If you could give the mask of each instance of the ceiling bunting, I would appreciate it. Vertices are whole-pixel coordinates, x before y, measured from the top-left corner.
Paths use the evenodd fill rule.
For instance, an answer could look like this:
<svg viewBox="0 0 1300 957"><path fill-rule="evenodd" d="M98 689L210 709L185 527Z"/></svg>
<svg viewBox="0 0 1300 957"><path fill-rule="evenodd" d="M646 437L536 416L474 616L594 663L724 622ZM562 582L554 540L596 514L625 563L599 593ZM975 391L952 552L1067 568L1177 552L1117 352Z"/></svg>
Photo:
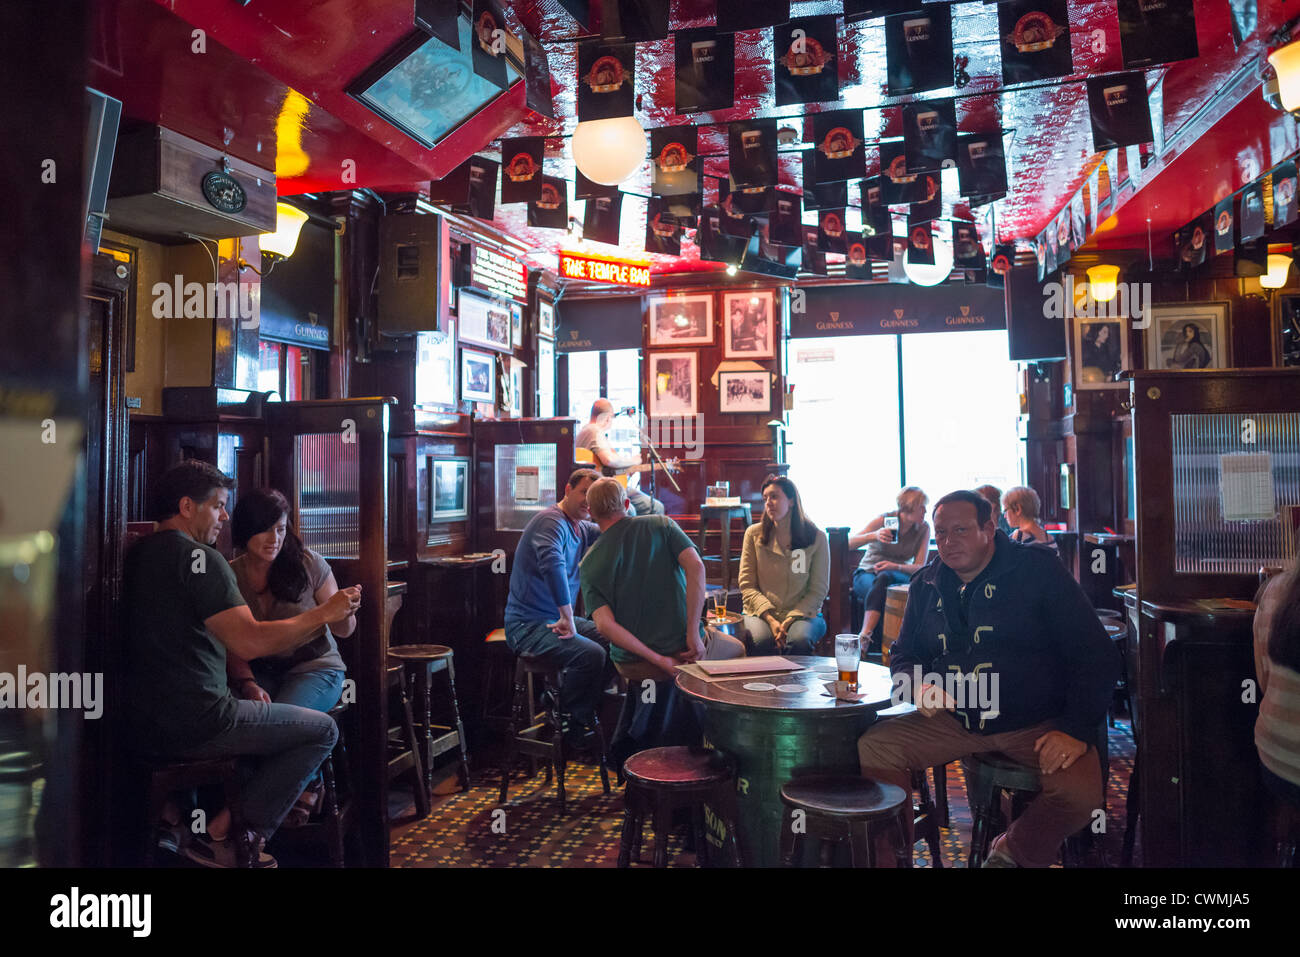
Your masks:
<svg viewBox="0 0 1300 957"><path fill-rule="evenodd" d="M879 144L880 168L882 172L882 195L886 204L891 206L919 202L927 202L939 195L940 188L938 172L924 173L914 173L907 168L904 143L899 141Z"/></svg>
<svg viewBox="0 0 1300 957"><path fill-rule="evenodd" d="M803 191L804 207L811 210L844 206L848 206L848 185L846 181L826 184L814 185L810 188Z"/></svg>
<svg viewBox="0 0 1300 957"><path fill-rule="evenodd" d="M791 246L773 244L768 239L767 225L760 222L759 227L747 246L739 267L744 270L791 279L796 278L801 260L801 251L799 245Z"/></svg>
<svg viewBox="0 0 1300 957"><path fill-rule="evenodd" d="M578 200L588 199L598 197L608 197L618 194L618 186L597 183L589 179L575 165L575 188L574 197Z"/></svg>
<svg viewBox="0 0 1300 957"><path fill-rule="evenodd" d="M1228 0L1230 19L1231 33L1235 48L1239 48L1255 31L1258 25L1257 0Z"/></svg>
<svg viewBox="0 0 1300 957"><path fill-rule="evenodd" d="M1054 273L1063 262L1059 257L1059 253L1057 223L1053 222L1047 229L1047 263L1050 273ZM1067 251L1066 261L1068 261L1068 249Z"/></svg>
<svg viewBox="0 0 1300 957"><path fill-rule="evenodd" d="M776 119L754 119L729 123L729 168L731 179L738 188L766 186L776 186L778 181Z"/></svg>
<svg viewBox="0 0 1300 957"><path fill-rule="evenodd" d="M954 265L960 268L971 269L983 269L986 262L984 251L977 226L973 223L959 222L952 224Z"/></svg>
<svg viewBox="0 0 1300 957"><path fill-rule="evenodd" d="M819 247L820 228L815 226L803 226L803 241L801 245L802 263L801 269L805 272L824 276L828 274L826 259L826 254Z"/></svg>
<svg viewBox="0 0 1300 957"><path fill-rule="evenodd" d="M1194 58L1199 55L1193 0L1117 0L1119 17L1121 49L1124 68L1130 69Z"/></svg>
<svg viewBox="0 0 1300 957"><path fill-rule="evenodd" d="M1003 84L1010 85L1069 75L1073 68L1067 4L1066 0L1013 0L998 6L999 33L1001 38Z"/></svg>
<svg viewBox="0 0 1300 957"><path fill-rule="evenodd" d="M578 43L577 70L578 80L577 111L578 121L585 121L634 115L634 90L635 44L607 44L597 40Z"/></svg>
<svg viewBox="0 0 1300 957"><path fill-rule="evenodd" d="M622 193L617 191L613 195L591 198L586 201L583 226L583 240L601 242L616 246L619 245L619 236L621 219Z"/></svg>
<svg viewBox="0 0 1300 957"><path fill-rule="evenodd" d="M618 36L628 42L645 42L666 39L669 31L669 0L618 0L616 6L605 6L606 10L617 10L618 23L602 21L602 37Z"/></svg>
<svg viewBox="0 0 1300 957"><path fill-rule="evenodd" d="M1264 181L1260 179L1244 187L1240 193L1239 224L1239 239L1242 244L1262 237L1266 229L1266 221L1263 196Z"/></svg>
<svg viewBox="0 0 1300 957"><path fill-rule="evenodd" d="M568 229L568 184L565 180L543 175L540 198L528 205L527 223L529 227Z"/></svg>
<svg viewBox="0 0 1300 957"><path fill-rule="evenodd" d="M790 20L790 0L716 0L716 28L719 33L732 33L736 31L756 29L775 26Z"/></svg>
<svg viewBox="0 0 1300 957"><path fill-rule="evenodd" d="M825 16L798 18L772 28L776 103L782 105L836 101L839 97L837 17Z"/></svg>
<svg viewBox="0 0 1300 957"><path fill-rule="evenodd" d="M1235 196L1230 195L1216 205L1213 212L1214 230L1214 250L1216 256L1232 251L1235 247L1234 212Z"/></svg>
<svg viewBox="0 0 1300 957"><path fill-rule="evenodd" d="M868 236L862 234L852 236L847 240L845 271L846 278L868 280L872 279L872 267L868 250Z"/></svg>
<svg viewBox="0 0 1300 957"><path fill-rule="evenodd" d="M818 215L818 248L824 252L844 254L846 250L845 207L821 209Z"/></svg>
<svg viewBox="0 0 1300 957"><path fill-rule="evenodd" d="M883 194L882 177L878 176L862 180L860 184L861 208L864 229L877 234L889 232L892 219L888 206L884 201Z"/></svg>
<svg viewBox="0 0 1300 957"><path fill-rule="evenodd" d="M727 190L727 197L733 209L748 215L766 215L775 209L776 199L776 190L772 187L763 187L743 189L735 188L729 177L726 184Z"/></svg>
<svg viewBox="0 0 1300 957"><path fill-rule="evenodd" d="M469 196L467 204L456 209L460 212L464 212L476 218L491 221L494 217L499 165L496 161L473 155L468 162Z"/></svg>
<svg viewBox="0 0 1300 957"><path fill-rule="evenodd" d="M892 221L885 224L884 229L878 229L875 235L868 237L867 242L868 257L873 260L892 263L895 257L896 245L895 238L892 233Z"/></svg>
<svg viewBox="0 0 1300 957"><path fill-rule="evenodd" d="M429 185L429 202L443 206L464 208L468 206L470 194L470 169L475 157L471 157L460 164L441 179L431 181Z"/></svg>
<svg viewBox="0 0 1300 957"><path fill-rule="evenodd" d="M959 190L960 195L970 197L993 194L1005 194L1008 187L1006 167L1002 136L999 130L983 133L969 133L959 134L957 140L957 159Z"/></svg>
<svg viewBox="0 0 1300 957"><path fill-rule="evenodd" d="M910 263L922 265L935 265L934 239L930 223L924 223L908 224L908 241L907 258Z"/></svg>
<svg viewBox="0 0 1300 957"><path fill-rule="evenodd" d="M743 256L748 240L727 235L722 228L722 215L717 207L711 206L703 208L696 240L700 250L700 256L703 260L738 264Z"/></svg>
<svg viewBox="0 0 1300 957"><path fill-rule="evenodd" d="M890 15L908 12L918 6L915 0L844 0L843 8L846 21L850 22L864 20L878 19Z"/></svg>
<svg viewBox="0 0 1300 957"><path fill-rule="evenodd" d="M551 75L545 51L540 42L527 31L521 29L520 34L524 50L524 78L525 106L534 112L551 119L555 119L554 106L551 91Z"/></svg>
<svg viewBox="0 0 1300 957"><path fill-rule="evenodd" d="M911 172L932 171L956 166L957 128L954 99L909 102L902 109L906 167Z"/></svg>
<svg viewBox="0 0 1300 957"><path fill-rule="evenodd" d="M1139 71L1118 75L1090 78L1086 81L1091 119L1094 152L1101 152L1116 147L1153 142L1151 111L1148 100L1145 73Z"/></svg>
<svg viewBox="0 0 1300 957"><path fill-rule="evenodd" d="M528 137L501 139L501 150L503 174L501 186L501 204L533 202L541 198L542 186L542 170L544 150L544 137Z"/></svg>
<svg viewBox="0 0 1300 957"><path fill-rule="evenodd" d="M693 193L659 197L662 201L662 206L667 212L671 213L684 228L694 228L696 219L702 206L702 193L698 191Z"/></svg>
<svg viewBox="0 0 1300 957"><path fill-rule="evenodd" d="M1180 270L1193 269L1200 266L1205 262L1209 240L1209 214L1203 214L1195 220L1176 232L1174 239Z"/></svg>
<svg viewBox="0 0 1300 957"><path fill-rule="evenodd" d="M778 190L774 190L775 207L769 218L768 236L771 243L789 246L797 246L801 245L802 209L802 199L799 194Z"/></svg>
<svg viewBox="0 0 1300 957"><path fill-rule="evenodd" d="M559 0L560 5L585 29L589 29L590 23L590 13L588 0Z"/></svg>
<svg viewBox="0 0 1300 957"><path fill-rule="evenodd" d="M1048 264L1047 228L1036 236L1034 242L1034 249L1037 267L1037 278L1040 283L1044 281L1049 273Z"/></svg>
<svg viewBox="0 0 1300 957"><path fill-rule="evenodd" d="M699 172L701 165L698 154L698 129L694 124L651 129L650 134L650 145L652 160L652 193L661 196L674 196L699 192Z"/></svg>
<svg viewBox="0 0 1300 957"><path fill-rule="evenodd" d="M474 72L503 90L508 87L505 52L507 47L506 21L500 5L492 0L474 0L472 7L473 24L471 48L471 61Z"/></svg>
<svg viewBox="0 0 1300 957"><path fill-rule="evenodd" d="M907 220L909 225L918 222L928 222L939 218L942 214L942 200L941 193L937 193L934 197L929 200L911 204L908 209Z"/></svg>
<svg viewBox="0 0 1300 957"><path fill-rule="evenodd" d="M677 256L681 253L681 225L677 220L665 207L665 199L652 196L647 203L647 220L645 236L645 250L649 253Z"/></svg>
<svg viewBox="0 0 1300 957"><path fill-rule="evenodd" d="M980 267L965 270L965 280L967 284L976 285L987 285L988 272L985 266L981 265Z"/></svg>
<svg viewBox="0 0 1300 957"><path fill-rule="evenodd" d="M1261 238L1240 244L1235 248L1234 263L1234 276L1242 278L1257 277L1267 274L1268 241Z"/></svg>
<svg viewBox="0 0 1300 957"><path fill-rule="evenodd" d="M1071 240L1071 249L1078 249L1083 246L1087 239L1087 228L1082 191L1080 189L1072 198L1069 209Z"/></svg>
<svg viewBox="0 0 1300 957"><path fill-rule="evenodd" d="M1055 235L1057 262L1058 267L1069 261L1073 247L1070 223L1070 215L1068 206L1057 215L1055 222Z"/></svg>
<svg viewBox="0 0 1300 957"><path fill-rule="evenodd" d="M414 9L414 21L416 27L455 50L460 50L459 35L459 0L415 0Z"/></svg>
<svg viewBox="0 0 1300 957"><path fill-rule="evenodd" d="M677 31L674 34L675 66L675 110L679 115L730 109L734 103L734 35L721 33L709 28Z"/></svg>
<svg viewBox="0 0 1300 957"><path fill-rule="evenodd" d="M1276 229L1291 223L1297 218L1297 167L1295 162L1285 162L1274 168L1270 173L1272 186L1273 206L1272 227Z"/></svg>
<svg viewBox="0 0 1300 957"><path fill-rule="evenodd" d="M862 178L865 171L864 115L861 110L837 110L815 114L813 120L815 151L814 176L818 184Z"/></svg>
<svg viewBox="0 0 1300 957"><path fill-rule="evenodd" d="M992 254L989 258L985 284L992 288L1005 288L1005 277L1013 268L1016 256L1016 250L1014 244L1005 244L995 246Z"/></svg>
<svg viewBox="0 0 1300 957"><path fill-rule="evenodd" d="M742 207L744 194L732 188L731 181L719 181L719 195L720 225L722 232L729 236L747 239L753 235L755 223Z"/></svg>
<svg viewBox="0 0 1300 957"><path fill-rule="evenodd" d="M992 203L1005 197L1007 193L1004 191L988 194L973 194L966 197L967 203L972 210Z"/></svg>
<svg viewBox="0 0 1300 957"><path fill-rule="evenodd" d="M953 83L953 52L951 10L946 6L936 6L917 12L906 12L885 17L885 29L888 95L894 96L950 87Z"/></svg>

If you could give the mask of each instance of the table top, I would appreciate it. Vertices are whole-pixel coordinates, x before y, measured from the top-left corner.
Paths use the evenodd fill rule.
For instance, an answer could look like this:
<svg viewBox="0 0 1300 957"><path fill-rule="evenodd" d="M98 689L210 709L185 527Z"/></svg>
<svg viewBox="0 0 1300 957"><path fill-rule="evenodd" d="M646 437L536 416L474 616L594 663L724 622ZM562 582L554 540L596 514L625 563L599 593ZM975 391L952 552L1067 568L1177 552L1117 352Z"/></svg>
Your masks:
<svg viewBox="0 0 1300 957"><path fill-rule="evenodd" d="M705 620L706 624L713 625L733 625L737 624L743 620L743 616L737 613L729 611L723 616L719 617L710 610L706 612Z"/></svg>
<svg viewBox="0 0 1300 957"><path fill-rule="evenodd" d="M808 714L811 718L855 715L890 707L892 681L888 668L864 662L859 665L859 691L866 694L861 702L846 702L829 696L824 687L825 682L837 680L836 659L826 657L785 655L787 659L809 670L776 674L746 675L710 681L682 672L678 673L676 684L683 692L711 706L735 710L750 710ZM759 690L747 689L744 685L767 685Z"/></svg>

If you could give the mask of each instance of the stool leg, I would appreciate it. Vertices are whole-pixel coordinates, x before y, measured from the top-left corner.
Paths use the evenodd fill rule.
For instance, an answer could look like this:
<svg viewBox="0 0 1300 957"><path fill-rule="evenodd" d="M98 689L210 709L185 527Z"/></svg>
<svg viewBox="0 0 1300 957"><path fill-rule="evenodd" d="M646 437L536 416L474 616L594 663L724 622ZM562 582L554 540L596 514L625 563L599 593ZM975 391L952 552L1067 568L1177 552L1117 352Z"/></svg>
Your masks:
<svg viewBox="0 0 1300 957"><path fill-rule="evenodd" d="M983 860L987 853L989 822L989 809L981 807L972 809L973 813L973 823L971 841L968 858L968 869L976 869L982 866Z"/></svg>
<svg viewBox="0 0 1300 957"><path fill-rule="evenodd" d="M322 813L331 865L337 868L344 867L344 858L343 837L337 800L335 774L332 754L327 756L321 767L324 784L324 793Z"/></svg>
<svg viewBox="0 0 1300 957"><path fill-rule="evenodd" d="M559 806L559 813L564 816L566 803L565 774L567 759L564 738L562 730L562 717L559 707L559 689L557 685L551 697L552 705L550 712L550 718L553 725L552 750L552 761L554 765ZM550 764L548 764L548 784L550 779L549 774Z"/></svg>
<svg viewBox="0 0 1300 957"><path fill-rule="evenodd" d="M624 816L620 839L620 846L616 867L627 868L634 862L639 862L640 829L642 825L639 792L633 788L629 788L624 797Z"/></svg>
<svg viewBox="0 0 1300 957"><path fill-rule="evenodd" d="M158 836L156 829L168 796L166 789L155 784L151 776L148 801L145 834L146 847L143 857L143 866L147 868L153 867L155 863Z"/></svg>
<svg viewBox="0 0 1300 957"><path fill-rule="evenodd" d="M413 755L413 767L411 771L418 820L428 816L430 812L430 793L425 784L424 771L421 760L421 748L415 730L412 706L403 684L400 689L403 729L407 746Z"/></svg>
<svg viewBox="0 0 1300 957"><path fill-rule="evenodd" d="M900 813L894 819L897 841L895 853L897 866L901 868L912 868L914 864L913 847L908 845L904 821ZM931 853L936 867L941 867L941 856L931 844ZM934 825L931 818L929 829L934 831Z"/></svg>
<svg viewBox="0 0 1300 957"><path fill-rule="evenodd" d="M850 864L855 868L863 867L872 868L876 867L876 859L873 840L871 834L871 827L869 822L863 822L859 824L849 823Z"/></svg>
<svg viewBox="0 0 1300 957"><path fill-rule="evenodd" d="M602 727L598 717L593 717L592 728L597 738L599 769L604 794L609 795L611 790L608 772L608 764L607 759L608 749Z"/></svg>
<svg viewBox="0 0 1300 957"><path fill-rule="evenodd" d="M789 822L785 821L781 829L780 840L780 850L781 866L786 867L795 867L801 844L801 835L794 832L792 828L788 826Z"/></svg>
<svg viewBox="0 0 1300 957"><path fill-rule="evenodd" d="M517 748L517 735L520 729L520 723L524 706L524 697L530 690L524 679L522 667L517 664L514 685L514 692L501 771L501 781L499 797L499 804L506 804L507 798L508 786L513 763Z"/></svg>
<svg viewBox="0 0 1300 957"><path fill-rule="evenodd" d="M938 813L938 826L946 829L950 827L947 787L946 765L938 765L931 768L934 780L935 802Z"/></svg>
<svg viewBox="0 0 1300 957"><path fill-rule="evenodd" d="M432 678L429 662L419 666L416 677L417 702L421 702L423 722L423 743L424 777L426 790L431 796L433 788L433 743L432 720Z"/></svg>
<svg viewBox="0 0 1300 957"><path fill-rule="evenodd" d="M653 857L653 867L658 868L666 868L668 859L668 841L672 826L672 814L669 804L661 793L654 796L653 823L655 838Z"/></svg>
<svg viewBox="0 0 1300 957"><path fill-rule="evenodd" d="M1130 777L1126 800L1126 821L1121 854L1121 866L1126 868L1133 867L1133 856L1137 825L1140 812L1139 785L1139 765L1135 756L1133 770Z"/></svg>
<svg viewBox="0 0 1300 957"><path fill-rule="evenodd" d="M454 656L449 656L446 662L446 672L452 708L454 725L457 733L457 740L459 748L459 760L458 775L462 792L469 791L469 768L467 743L457 697L455 681Z"/></svg>
<svg viewBox="0 0 1300 957"><path fill-rule="evenodd" d="M703 803L697 802L691 806L692 826L694 838L697 866L707 866L709 854L704 824L704 818Z"/></svg>

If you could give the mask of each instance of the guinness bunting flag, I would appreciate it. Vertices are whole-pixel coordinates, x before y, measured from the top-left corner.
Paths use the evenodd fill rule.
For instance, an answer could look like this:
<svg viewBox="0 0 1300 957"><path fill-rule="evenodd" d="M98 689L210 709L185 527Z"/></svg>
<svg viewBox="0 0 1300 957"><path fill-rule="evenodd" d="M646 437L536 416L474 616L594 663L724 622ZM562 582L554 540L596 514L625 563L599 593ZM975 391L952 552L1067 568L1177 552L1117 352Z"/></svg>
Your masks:
<svg viewBox="0 0 1300 957"><path fill-rule="evenodd" d="M772 187L762 187L743 189L733 188L732 182L729 178L725 183L726 192L719 194L730 200L732 208L747 215L764 215L769 213L775 208L776 200L776 190Z"/></svg>
<svg viewBox="0 0 1300 957"><path fill-rule="evenodd" d="M1094 152L1102 152L1112 148L1153 142L1152 125L1144 73L1139 71L1112 76L1088 78L1087 85L1094 148Z"/></svg>
<svg viewBox="0 0 1300 957"><path fill-rule="evenodd" d="M914 3L912 11L887 16L885 20L887 75L887 91L890 97L948 87L953 84L953 55L951 9L945 5L916 10Z"/></svg>
<svg viewBox="0 0 1300 957"><path fill-rule="evenodd" d="M1248 242L1242 243L1236 247L1234 259L1234 276L1242 278L1257 277L1267 274L1267 267L1268 245L1267 240L1261 238Z"/></svg>
<svg viewBox="0 0 1300 957"><path fill-rule="evenodd" d="M863 114L861 110L836 110L813 115L815 154L815 177L818 184L861 178L865 171L865 154Z"/></svg>
<svg viewBox="0 0 1300 957"><path fill-rule="evenodd" d="M1080 191L1073 196L1069 207L1070 217L1070 249L1078 249L1083 246L1087 238L1087 225L1082 192Z"/></svg>
<svg viewBox="0 0 1300 957"><path fill-rule="evenodd" d="M1258 25L1258 17L1257 0L1227 0L1231 17L1231 32L1235 47L1239 48L1255 31Z"/></svg>
<svg viewBox="0 0 1300 957"><path fill-rule="evenodd" d="M1003 84L1009 85L1068 75L1072 72L1072 57L1067 4L1066 0L1013 0L998 6L999 33L1001 38Z"/></svg>
<svg viewBox="0 0 1300 957"><path fill-rule="evenodd" d="M1122 58L1124 67L1130 69L1194 58L1199 55L1194 10L1194 0L1117 0L1118 6Z"/></svg>
<svg viewBox="0 0 1300 957"><path fill-rule="evenodd" d="M619 230L621 219L622 193L617 191L611 196L603 196L586 200L583 231L583 240L601 242L617 246L619 242Z"/></svg>
<svg viewBox="0 0 1300 957"><path fill-rule="evenodd" d="M458 17L459 13L459 0L415 0L415 25L422 30L455 50L460 50Z"/></svg>
<svg viewBox="0 0 1300 957"><path fill-rule="evenodd" d="M806 272L818 275L827 275L826 254L819 249L820 227L804 226L803 231L802 254L802 269Z"/></svg>
<svg viewBox="0 0 1300 957"><path fill-rule="evenodd" d="M716 0L716 22L718 31L728 33L774 26L790 20L790 0Z"/></svg>
<svg viewBox="0 0 1300 957"><path fill-rule="evenodd" d="M617 186L597 183L587 178L575 165L575 199L579 200L597 197L607 197L616 195L619 191Z"/></svg>
<svg viewBox="0 0 1300 957"><path fill-rule="evenodd" d="M570 13L579 24L585 28L589 27L590 20L589 15L589 5L588 0L559 0L561 6Z"/></svg>
<svg viewBox="0 0 1300 957"><path fill-rule="evenodd" d="M1070 260L1072 248L1071 221L1068 207L1057 215L1055 222L1055 232L1056 264L1059 268Z"/></svg>
<svg viewBox="0 0 1300 957"><path fill-rule="evenodd" d="M681 225L673 215L666 210L664 199L652 196L648 201L647 210L647 221L645 237L645 250L650 253L678 256L681 250Z"/></svg>
<svg viewBox="0 0 1300 957"><path fill-rule="evenodd" d="M1049 268L1049 252L1047 237L1052 227L1048 227L1036 236L1034 244L1034 249L1037 266L1037 279L1041 284L1051 272Z"/></svg>
<svg viewBox="0 0 1300 957"><path fill-rule="evenodd" d="M845 274L847 278L856 279L872 279L872 270L868 247L868 237L864 235L854 235L847 240Z"/></svg>
<svg viewBox="0 0 1300 957"><path fill-rule="evenodd" d="M1233 250L1235 246L1234 239L1234 196L1229 196L1214 206L1214 230L1215 236L1214 245L1216 256Z"/></svg>
<svg viewBox="0 0 1300 957"><path fill-rule="evenodd" d="M839 99L837 53L837 19L834 15L797 18L773 28L776 105L833 101Z"/></svg>
<svg viewBox="0 0 1300 957"><path fill-rule="evenodd" d="M910 172L932 171L955 166L957 155L957 129L954 99L929 100L906 103L902 109L906 166Z"/></svg>
<svg viewBox="0 0 1300 957"><path fill-rule="evenodd" d="M777 185L777 144L775 119L755 119L729 123L729 167L731 178L739 188Z"/></svg>
<svg viewBox="0 0 1300 957"><path fill-rule="evenodd" d="M939 182L937 174L912 173L907 167L903 142L880 143L879 150L883 201L888 206L929 201L939 194Z"/></svg>
<svg viewBox="0 0 1300 957"><path fill-rule="evenodd" d="M466 210L473 217L491 221L494 216L499 164L495 161L474 155L468 162L469 188L469 201Z"/></svg>
<svg viewBox="0 0 1300 957"><path fill-rule="evenodd" d="M508 83L506 63L507 35L505 18L501 7L493 0L474 0L472 7L471 63L475 73L503 90L507 89Z"/></svg>
<svg viewBox="0 0 1300 957"><path fill-rule="evenodd" d="M1297 218L1297 167L1295 162L1286 162L1274 168L1271 174L1273 205L1272 227L1276 228L1290 224Z"/></svg>
<svg viewBox="0 0 1300 957"><path fill-rule="evenodd" d="M674 31L675 66L675 111L679 114L710 112L731 108L734 102L734 35L717 31L711 28Z"/></svg>
<svg viewBox="0 0 1300 957"><path fill-rule="evenodd" d="M904 13L917 8L918 4L913 0L844 0L843 8L845 18L848 22L877 19L893 14Z"/></svg>
<svg viewBox="0 0 1300 957"><path fill-rule="evenodd" d="M503 177L501 187L501 203L506 204L537 201L542 195L542 167L544 147L544 137L523 137L501 140L501 148Z"/></svg>
<svg viewBox="0 0 1300 957"><path fill-rule="evenodd" d="M974 223L953 223L953 245L954 263L958 268L977 269L982 269L986 262L984 251L980 239L978 229Z"/></svg>
<svg viewBox="0 0 1300 957"><path fill-rule="evenodd" d="M1000 131L992 131L985 133L959 134L958 139L957 158L959 191L962 196L973 197L1000 193L1005 194L1008 185L1002 136Z"/></svg>
<svg viewBox="0 0 1300 957"><path fill-rule="evenodd" d="M753 235L754 221L743 209L743 194L738 191L731 189L728 181L719 181L719 195L720 229L726 235L739 238L748 239Z"/></svg>
<svg viewBox="0 0 1300 957"><path fill-rule="evenodd" d="M618 0L617 9L619 17L618 33L625 42L644 42L666 39L669 31L669 0ZM610 36L615 34L607 29L602 29L603 35ZM607 26L602 21L602 27Z"/></svg>
<svg viewBox="0 0 1300 957"><path fill-rule="evenodd" d="M845 208L840 208L820 210L818 218L818 248L825 252L830 252L842 254L846 252Z"/></svg>
<svg viewBox="0 0 1300 957"><path fill-rule="evenodd" d="M1209 241L1209 215L1202 215L1176 233L1175 240L1180 268L1189 269L1198 267L1205 262Z"/></svg>
<svg viewBox="0 0 1300 957"><path fill-rule="evenodd" d="M1263 194L1263 183L1262 179L1245 186L1240 193L1239 224L1239 237L1241 244L1264 236L1266 228Z"/></svg>
<svg viewBox="0 0 1300 957"><path fill-rule="evenodd" d="M802 202L799 194L776 190L775 195L775 207L769 219L769 242L776 244L790 246L799 246L802 241Z"/></svg>
<svg viewBox="0 0 1300 957"><path fill-rule="evenodd" d="M543 175L540 198L528 206L528 226L533 227L568 229L568 209L567 202L568 184L565 180Z"/></svg>
<svg viewBox="0 0 1300 957"><path fill-rule="evenodd" d="M908 242L907 261L913 264L935 265L934 239L929 222L908 225Z"/></svg>
<svg viewBox="0 0 1300 957"><path fill-rule="evenodd" d="M846 181L832 182L833 183L805 185L803 192L803 204L806 209L816 209L848 206L848 185ZM805 170L807 170L810 161L806 155L814 152L810 150L805 152ZM806 183L812 182L806 179Z"/></svg>
<svg viewBox="0 0 1300 957"><path fill-rule="evenodd" d="M890 232L891 215L883 197L882 177L878 176L862 180L860 184L862 219L867 230L877 234Z"/></svg>
<svg viewBox="0 0 1300 957"><path fill-rule="evenodd" d="M1011 271L1015 261L1016 253L1014 244L1006 244L996 246L989 260L985 283L992 288L1005 288L1005 276Z"/></svg>
<svg viewBox="0 0 1300 957"><path fill-rule="evenodd" d="M635 44L606 44L596 40L578 43L577 70L577 113L579 121L585 121L634 115L634 90Z"/></svg>
<svg viewBox="0 0 1300 957"><path fill-rule="evenodd" d="M524 50L524 71L525 105L534 112L552 119L555 118L554 107L551 91L551 76L548 61L544 50L539 41L526 30L521 30L520 36Z"/></svg>
<svg viewBox="0 0 1300 957"><path fill-rule="evenodd" d="M922 202L914 203L909 206L907 221L909 225L918 222L927 222L938 219L942 213L941 194L936 194L932 199Z"/></svg>
<svg viewBox="0 0 1300 957"><path fill-rule="evenodd" d="M476 157L470 157L441 179L431 181L429 185L429 202L462 210L467 209L470 195L470 169Z"/></svg>
<svg viewBox="0 0 1300 957"><path fill-rule="evenodd" d="M698 129L694 124L651 129L650 136L652 167L652 194L660 196L674 196L698 193L700 162L698 155Z"/></svg>
<svg viewBox="0 0 1300 957"><path fill-rule="evenodd" d="M886 229L867 239L868 256L873 260L893 263L895 257L898 238L892 235L892 221Z"/></svg>

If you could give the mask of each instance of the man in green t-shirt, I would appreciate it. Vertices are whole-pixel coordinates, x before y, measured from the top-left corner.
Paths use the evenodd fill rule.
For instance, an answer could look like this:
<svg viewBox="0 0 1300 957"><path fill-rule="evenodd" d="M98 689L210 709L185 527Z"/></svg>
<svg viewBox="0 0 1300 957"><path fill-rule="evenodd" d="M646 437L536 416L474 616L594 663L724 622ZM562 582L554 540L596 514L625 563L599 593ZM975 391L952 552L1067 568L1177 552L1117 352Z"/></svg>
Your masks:
<svg viewBox="0 0 1300 957"><path fill-rule="evenodd" d="M155 491L157 530L131 548L126 558L125 593L129 621L126 637L127 715L134 749L147 756L192 759L256 755L261 760L251 779L240 788L243 822L252 831L254 858L259 866L275 866L272 858L260 852L260 845L276 828L334 746L338 728L327 714L291 705L236 699L227 688L226 650L248 660L295 649L309 641L322 625L342 621L360 605L360 588L342 589L322 605L290 619L261 622L254 619L239 591L234 573L221 553L211 547L228 517L226 506L233 481L208 463L189 460L164 473ZM205 834L195 835L183 853L204 866L235 866L228 807L211 818Z"/></svg>

